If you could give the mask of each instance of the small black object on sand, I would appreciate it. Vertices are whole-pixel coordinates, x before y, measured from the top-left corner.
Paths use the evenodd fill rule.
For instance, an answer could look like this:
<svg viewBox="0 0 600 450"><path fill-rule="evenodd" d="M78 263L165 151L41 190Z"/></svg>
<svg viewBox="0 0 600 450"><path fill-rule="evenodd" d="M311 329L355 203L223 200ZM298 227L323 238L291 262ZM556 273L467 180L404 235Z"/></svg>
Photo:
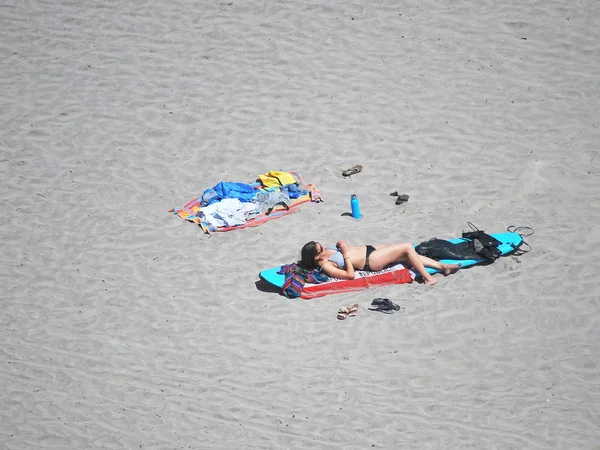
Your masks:
<svg viewBox="0 0 600 450"><path fill-rule="evenodd" d="M362 165L356 165L342 172L342 176L347 177L358 173L362 171Z"/></svg>

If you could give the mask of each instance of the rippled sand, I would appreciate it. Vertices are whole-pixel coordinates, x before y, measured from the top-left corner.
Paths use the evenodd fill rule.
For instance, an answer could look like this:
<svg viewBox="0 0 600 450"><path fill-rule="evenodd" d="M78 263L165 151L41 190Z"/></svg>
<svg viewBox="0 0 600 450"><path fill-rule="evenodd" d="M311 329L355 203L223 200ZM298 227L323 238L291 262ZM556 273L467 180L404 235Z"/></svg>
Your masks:
<svg viewBox="0 0 600 450"><path fill-rule="evenodd" d="M1 5L0 212L0 449L298 449L456 449L598 449L600 438L600 291L597 287L600 207L600 5L595 0L497 3L492 1L328 2L113 2L31 1ZM292 300L256 288L259 270L296 259L305 241L379 243L455 237L470 221L492 233L513 225L533 226L532 253L459 272L430 288L416 283L306 301ZM297 170L319 187L326 201L257 227L211 236L167 213L219 181L250 181L270 169ZM405 309L389 316L366 310L374 296L391 298ZM364 219L358 222L346 217L352 192L360 198ZM356 302L361 306L357 317L338 322L337 309ZM364 166L362 173L345 180L340 172L358 163ZM411 194L407 205L395 206L390 191Z"/></svg>

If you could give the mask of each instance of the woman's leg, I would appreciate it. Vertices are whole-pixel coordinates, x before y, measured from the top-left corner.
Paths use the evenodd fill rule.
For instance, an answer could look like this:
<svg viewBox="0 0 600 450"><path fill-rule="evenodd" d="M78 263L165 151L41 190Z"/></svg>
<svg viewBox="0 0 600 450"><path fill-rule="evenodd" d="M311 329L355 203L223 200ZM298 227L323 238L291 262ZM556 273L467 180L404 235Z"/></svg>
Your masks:
<svg viewBox="0 0 600 450"><path fill-rule="evenodd" d="M369 264L372 270L380 270L392 263L396 262L407 261L418 274L422 276L426 284L432 285L436 283L436 279L432 275L428 273L423 262L420 257L416 252L413 245L409 243L395 244L383 246L377 246L376 250L372 252L369 258ZM440 266L439 270L442 270Z"/></svg>
<svg viewBox="0 0 600 450"><path fill-rule="evenodd" d="M422 255L418 255L425 267L430 267L442 271L445 275L449 275L457 270L462 266L459 264L445 264L438 261Z"/></svg>
<svg viewBox="0 0 600 450"><path fill-rule="evenodd" d="M435 284L436 280L432 275L427 272L426 267L430 267L442 271L446 276L459 269L461 265L448 265L424 256L417 254L412 244L407 243L401 244L394 244L382 246L377 246L375 251L370 254L369 261L372 270L380 270L391 263L403 261L407 261L418 274L422 276L426 284Z"/></svg>

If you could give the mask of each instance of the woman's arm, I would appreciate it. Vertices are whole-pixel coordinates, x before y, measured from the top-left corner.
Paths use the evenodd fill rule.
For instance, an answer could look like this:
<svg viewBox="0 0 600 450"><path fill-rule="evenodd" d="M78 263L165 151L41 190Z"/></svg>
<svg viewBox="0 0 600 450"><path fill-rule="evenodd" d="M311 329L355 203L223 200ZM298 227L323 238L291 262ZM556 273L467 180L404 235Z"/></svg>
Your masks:
<svg viewBox="0 0 600 450"><path fill-rule="evenodd" d="M339 268L333 263L329 261L326 262L321 266L324 273L331 277L342 279L354 279L355 275L353 264L348 256L344 255L344 260L346 269Z"/></svg>

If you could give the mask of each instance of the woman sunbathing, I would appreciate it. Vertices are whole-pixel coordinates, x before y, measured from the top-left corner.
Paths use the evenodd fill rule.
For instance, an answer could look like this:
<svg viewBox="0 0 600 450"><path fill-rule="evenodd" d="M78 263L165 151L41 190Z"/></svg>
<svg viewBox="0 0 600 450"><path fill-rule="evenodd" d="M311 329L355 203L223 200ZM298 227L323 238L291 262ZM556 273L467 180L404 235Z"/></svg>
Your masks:
<svg viewBox="0 0 600 450"><path fill-rule="evenodd" d="M378 271L393 263L407 262L417 274L422 276L426 284L433 285L438 281L426 271L426 266L439 270L446 276L461 268L460 264L449 265L417 254L412 244L408 243L395 244L348 246L345 241L341 240L334 246L323 247L320 243L312 241L303 246L301 254L301 265L306 269L316 269L321 268L324 273L331 277L343 279L355 279L355 270L370 271Z"/></svg>

